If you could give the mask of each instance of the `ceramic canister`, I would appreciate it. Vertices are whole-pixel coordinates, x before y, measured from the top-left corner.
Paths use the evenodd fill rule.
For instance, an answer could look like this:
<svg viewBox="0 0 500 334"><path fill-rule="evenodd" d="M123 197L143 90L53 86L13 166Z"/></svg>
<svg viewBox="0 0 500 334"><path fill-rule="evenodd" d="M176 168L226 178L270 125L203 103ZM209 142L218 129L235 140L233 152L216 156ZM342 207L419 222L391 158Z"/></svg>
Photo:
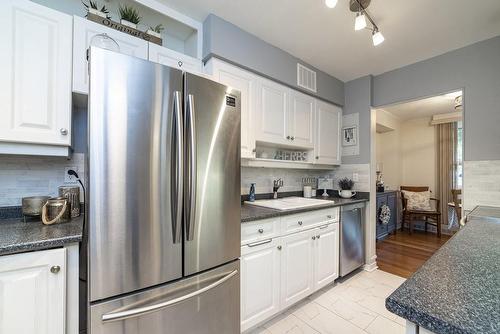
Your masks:
<svg viewBox="0 0 500 334"><path fill-rule="evenodd" d="M72 218L77 217L80 215L80 187L78 186L60 186L59 189L59 196L62 197L67 198L71 208L71 216Z"/></svg>

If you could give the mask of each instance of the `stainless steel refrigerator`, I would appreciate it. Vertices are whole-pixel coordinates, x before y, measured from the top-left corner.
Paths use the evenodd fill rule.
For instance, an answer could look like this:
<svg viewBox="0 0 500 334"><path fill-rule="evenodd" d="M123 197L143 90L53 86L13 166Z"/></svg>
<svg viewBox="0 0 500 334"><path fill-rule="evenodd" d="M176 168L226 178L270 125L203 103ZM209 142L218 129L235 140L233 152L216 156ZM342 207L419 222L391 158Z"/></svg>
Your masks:
<svg viewBox="0 0 500 334"><path fill-rule="evenodd" d="M169 67L98 48L90 48L90 81L88 131L88 307L90 334L236 333L240 331L239 263L240 247L240 92L210 80Z"/></svg>

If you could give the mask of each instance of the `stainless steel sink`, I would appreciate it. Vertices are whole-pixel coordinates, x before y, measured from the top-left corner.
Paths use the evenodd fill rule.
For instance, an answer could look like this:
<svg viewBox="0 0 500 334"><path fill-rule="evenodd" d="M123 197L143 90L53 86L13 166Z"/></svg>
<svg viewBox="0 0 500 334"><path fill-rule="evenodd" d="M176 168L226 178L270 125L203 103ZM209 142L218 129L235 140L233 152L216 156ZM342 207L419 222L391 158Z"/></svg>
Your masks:
<svg viewBox="0 0 500 334"><path fill-rule="evenodd" d="M285 198L275 199L257 200L253 202L246 201L245 204L269 208L281 211L286 211L300 209L304 208L319 207L327 205L332 204L333 201L329 200L315 199L311 198L295 197L287 197Z"/></svg>

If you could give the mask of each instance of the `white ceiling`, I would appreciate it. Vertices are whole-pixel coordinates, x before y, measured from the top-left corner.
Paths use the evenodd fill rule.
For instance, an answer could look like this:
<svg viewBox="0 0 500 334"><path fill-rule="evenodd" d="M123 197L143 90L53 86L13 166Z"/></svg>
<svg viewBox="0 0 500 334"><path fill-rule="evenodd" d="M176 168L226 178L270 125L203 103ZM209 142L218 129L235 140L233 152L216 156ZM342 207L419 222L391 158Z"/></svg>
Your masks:
<svg viewBox="0 0 500 334"><path fill-rule="evenodd" d="M354 32L354 22L355 14L349 11L348 0L340 0L334 9L327 8L324 4L324 0L159 0L167 5L200 21L204 20L208 14L213 13L310 64L342 80L346 81L370 74L375 75L444 53L485 39L500 35L500 0L373 0L368 10L385 37L385 42L374 48L369 30Z"/></svg>
<svg viewBox="0 0 500 334"><path fill-rule="evenodd" d="M455 97L461 94L457 92L444 95L398 104L385 107L381 109L395 116L402 121L427 117L430 117L434 115L449 113L459 111L454 108L455 104Z"/></svg>

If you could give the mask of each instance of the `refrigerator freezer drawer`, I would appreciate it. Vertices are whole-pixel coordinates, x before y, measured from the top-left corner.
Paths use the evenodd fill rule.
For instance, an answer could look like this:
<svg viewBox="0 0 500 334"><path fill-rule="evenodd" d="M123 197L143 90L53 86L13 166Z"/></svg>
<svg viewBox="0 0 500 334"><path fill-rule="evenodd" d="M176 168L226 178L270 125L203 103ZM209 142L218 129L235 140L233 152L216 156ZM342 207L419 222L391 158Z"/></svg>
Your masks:
<svg viewBox="0 0 500 334"><path fill-rule="evenodd" d="M197 334L224 333L231 334L240 332L240 287L239 260L204 273L139 293L90 306L90 334L134 334L138 333L159 334L175 334L184 333Z"/></svg>

